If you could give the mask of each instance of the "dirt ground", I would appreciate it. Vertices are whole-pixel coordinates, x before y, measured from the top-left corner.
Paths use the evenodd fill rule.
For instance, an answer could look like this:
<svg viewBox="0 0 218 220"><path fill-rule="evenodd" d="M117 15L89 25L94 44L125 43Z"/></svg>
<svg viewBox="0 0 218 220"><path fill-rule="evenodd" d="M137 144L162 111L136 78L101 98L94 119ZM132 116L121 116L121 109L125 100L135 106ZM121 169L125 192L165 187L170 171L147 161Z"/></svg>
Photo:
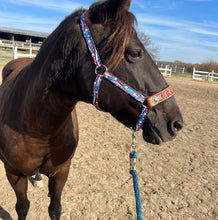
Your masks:
<svg viewBox="0 0 218 220"><path fill-rule="evenodd" d="M195 220L218 219L218 101L218 83L210 83L180 79L173 79L167 78L168 83L174 88L177 102L181 109L184 119L184 127L175 140L158 146L148 144L143 141L141 132L137 132L137 141L138 155L137 168L142 199L142 207L144 219L174 219ZM129 173L129 148L131 140L131 132L108 114L97 111L93 106L78 102L77 108L80 130L80 141L76 154L72 161L71 170L62 197L63 212L61 220L136 220L134 193L132 179ZM28 215L28 220L49 220L47 209L49 202L47 186L47 178L43 176L45 185L42 189L38 189L29 184L28 196L31 202L31 206ZM2 162L0 162L0 219L7 220L18 219L14 207L16 201L14 193L6 179L5 173Z"/></svg>

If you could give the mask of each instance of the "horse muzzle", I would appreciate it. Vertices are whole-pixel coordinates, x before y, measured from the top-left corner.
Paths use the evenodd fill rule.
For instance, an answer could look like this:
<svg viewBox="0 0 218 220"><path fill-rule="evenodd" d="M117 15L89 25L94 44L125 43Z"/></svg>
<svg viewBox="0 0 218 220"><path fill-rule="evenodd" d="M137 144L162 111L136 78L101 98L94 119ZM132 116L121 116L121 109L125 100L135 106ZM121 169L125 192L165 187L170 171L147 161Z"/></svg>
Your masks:
<svg viewBox="0 0 218 220"><path fill-rule="evenodd" d="M171 141L172 140L177 136L178 132L182 129L183 125L183 119L179 110L175 112L176 113L172 115L168 115L165 111L164 113L158 109L151 109L148 114L146 119L145 120L142 128L143 132L143 139L147 142L154 144L160 145L163 142Z"/></svg>

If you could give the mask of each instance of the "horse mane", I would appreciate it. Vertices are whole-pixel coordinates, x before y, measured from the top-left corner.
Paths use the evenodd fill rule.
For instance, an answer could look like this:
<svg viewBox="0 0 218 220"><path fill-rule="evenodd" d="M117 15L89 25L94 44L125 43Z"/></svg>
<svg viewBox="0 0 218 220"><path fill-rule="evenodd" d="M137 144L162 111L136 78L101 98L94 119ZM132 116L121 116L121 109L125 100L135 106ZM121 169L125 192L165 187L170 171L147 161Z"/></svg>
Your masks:
<svg viewBox="0 0 218 220"><path fill-rule="evenodd" d="M101 50L100 53L104 55L110 52L111 48L113 48L113 50L109 58L106 63L106 65L111 71L115 70L124 57L125 48L130 39L133 35L135 33L134 24L137 22L135 17L132 13L125 9L121 10L120 10L116 13L111 7L107 7L107 4L104 2L99 2L92 5L89 10L89 17L93 23L98 23L103 21L103 25L106 26L110 26L112 30L112 32L110 36L109 36L105 45Z"/></svg>
<svg viewBox="0 0 218 220"><path fill-rule="evenodd" d="M80 28L78 25L80 17L85 10L80 9L67 16L56 28L48 37L43 43L37 56L35 59L34 63L36 67L40 66L39 63L44 63L42 67L45 74L49 78L45 79L47 83L45 94L47 94L49 88L56 85L58 77L62 77L65 78L69 77L72 73L76 72L76 68L78 67L79 63L78 59L79 59L81 52L80 48L78 48L79 42L82 39L78 37L72 37L72 35L78 36L80 32ZM47 60L50 59L50 61Z"/></svg>
<svg viewBox="0 0 218 220"><path fill-rule="evenodd" d="M78 25L80 17L85 10L89 21L94 24L101 24L106 27L110 27L111 33L109 37L106 40L103 47L99 51L102 57L109 57L105 64L108 68L111 71L115 70L124 57L125 47L129 40L135 32L134 25L136 19L133 14L125 9L119 10L116 14L111 7L107 7L107 2L98 2L93 4L88 10L80 9L67 16L42 44L38 55L35 60L34 64L38 67L38 62L42 62L48 59L52 59L52 62L46 62L44 72L48 74L46 93L50 87L55 86L58 78L60 77L65 79L77 71L77 68L79 64L78 58L80 58L81 50L78 46L81 38L77 37L72 37L72 34L77 34L81 33ZM57 45L59 53L57 55L56 49L53 45Z"/></svg>

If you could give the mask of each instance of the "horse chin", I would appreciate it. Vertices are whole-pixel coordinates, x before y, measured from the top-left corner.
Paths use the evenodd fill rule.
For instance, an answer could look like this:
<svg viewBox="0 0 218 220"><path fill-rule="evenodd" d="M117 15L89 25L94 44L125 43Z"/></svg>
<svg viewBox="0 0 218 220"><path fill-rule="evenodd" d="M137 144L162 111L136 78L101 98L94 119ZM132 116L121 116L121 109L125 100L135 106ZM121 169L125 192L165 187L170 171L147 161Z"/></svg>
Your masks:
<svg viewBox="0 0 218 220"><path fill-rule="evenodd" d="M149 125L143 125L143 129L142 127L143 133L143 137L144 141L148 142L149 143L158 145L162 144L163 141L157 129Z"/></svg>
<svg viewBox="0 0 218 220"><path fill-rule="evenodd" d="M149 131L143 130L143 137L144 141L145 141L152 144L160 145L163 141L156 131L153 130L148 132Z"/></svg>

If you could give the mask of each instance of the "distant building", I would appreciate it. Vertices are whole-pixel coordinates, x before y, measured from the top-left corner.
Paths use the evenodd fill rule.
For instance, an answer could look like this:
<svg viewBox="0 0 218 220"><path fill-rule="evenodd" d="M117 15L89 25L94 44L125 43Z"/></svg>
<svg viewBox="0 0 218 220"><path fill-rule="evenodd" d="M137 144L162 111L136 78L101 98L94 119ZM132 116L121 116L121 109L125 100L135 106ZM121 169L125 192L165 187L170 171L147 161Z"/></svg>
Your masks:
<svg viewBox="0 0 218 220"><path fill-rule="evenodd" d="M39 50L40 47L42 42L46 39L49 34L48 33L32 31L19 29L14 28L0 27L0 47L8 48L6 47L13 48L16 46L16 47L22 49L29 49L31 46L33 50Z"/></svg>
<svg viewBox="0 0 218 220"><path fill-rule="evenodd" d="M15 59L19 57L35 57L37 52L40 48L42 43L47 37L50 34L46 33L33 31L18 29L14 28L0 27L0 48L11 48L13 51L13 59ZM27 54L21 54L20 55L19 50L29 51L29 53ZM35 51L34 53L32 52Z"/></svg>

